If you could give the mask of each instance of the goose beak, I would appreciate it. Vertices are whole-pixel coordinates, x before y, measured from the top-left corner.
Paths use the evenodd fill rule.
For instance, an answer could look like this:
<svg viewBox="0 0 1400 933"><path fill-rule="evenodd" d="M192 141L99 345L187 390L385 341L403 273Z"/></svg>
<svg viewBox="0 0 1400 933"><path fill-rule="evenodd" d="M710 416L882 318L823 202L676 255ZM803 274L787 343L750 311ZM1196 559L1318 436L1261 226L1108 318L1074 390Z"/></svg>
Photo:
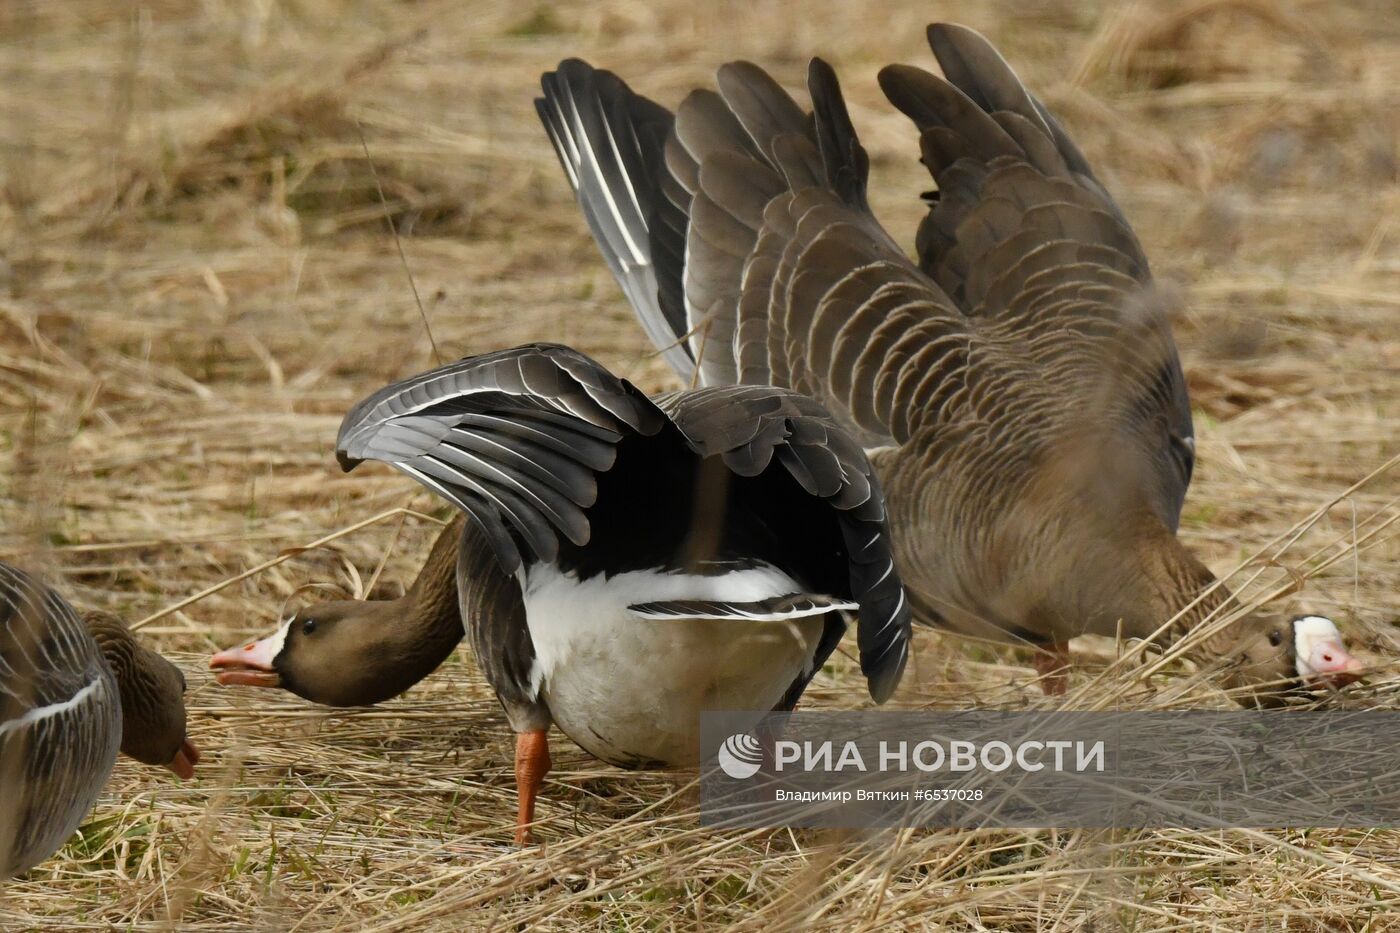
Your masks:
<svg viewBox="0 0 1400 933"><path fill-rule="evenodd" d="M180 748L170 760L163 766L183 780L188 780L194 777L194 767L200 759L200 754L197 749L189 739L185 738L182 742Z"/></svg>
<svg viewBox="0 0 1400 933"><path fill-rule="evenodd" d="M1340 688L1360 680L1364 666L1359 660L1349 654L1338 640L1323 640L1313 646L1306 665L1311 673L1308 681L1310 686L1318 686Z"/></svg>
<svg viewBox="0 0 1400 933"><path fill-rule="evenodd" d="M216 681L225 686L240 685L275 688L281 686L281 677L274 668L272 663L281 646L281 631L272 636L243 646L223 650L213 655L210 661L210 669L216 672Z"/></svg>

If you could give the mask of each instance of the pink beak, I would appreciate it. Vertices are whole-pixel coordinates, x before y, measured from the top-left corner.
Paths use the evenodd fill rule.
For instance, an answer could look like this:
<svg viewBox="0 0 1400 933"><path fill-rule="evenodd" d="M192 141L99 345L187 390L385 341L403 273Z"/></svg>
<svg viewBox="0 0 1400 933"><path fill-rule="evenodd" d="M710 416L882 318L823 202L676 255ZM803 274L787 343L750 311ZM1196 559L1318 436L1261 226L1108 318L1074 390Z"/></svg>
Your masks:
<svg viewBox="0 0 1400 933"><path fill-rule="evenodd" d="M1350 655L1338 641L1326 640L1316 644L1307 663L1313 673L1310 679L1310 685L1326 686L1336 688L1340 688L1360 680L1364 666L1359 660Z"/></svg>
<svg viewBox="0 0 1400 933"><path fill-rule="evenodd" d="M273 644L276 635L239 647L226 649L211 656L210 668L217 672L216 679L221 685L243 685L263 687L280 687L280 676L273 667L274 653L278 647Z"/></svg>

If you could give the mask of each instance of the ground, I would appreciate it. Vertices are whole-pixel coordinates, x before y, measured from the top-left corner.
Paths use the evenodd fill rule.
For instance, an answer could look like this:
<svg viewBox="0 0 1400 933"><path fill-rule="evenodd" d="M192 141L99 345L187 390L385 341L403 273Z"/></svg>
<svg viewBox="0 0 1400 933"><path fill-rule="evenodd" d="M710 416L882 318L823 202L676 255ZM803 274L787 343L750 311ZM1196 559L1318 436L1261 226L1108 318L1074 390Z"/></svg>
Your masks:
<svg viewBox="0 0 1400 933"><path fill-rule="evenodd" d="M344 476L331 456L338 419L355 399L434 360L537 339L568 341L651 390L671 385L592 246L531 105L539 73L573 54L621 72L639 89L671 106L728 58L750 57L799 90L808 57L820 53L838 69L872 162L874 206L897 236L910 243L926 187L911 126L880 97L874 74L891 60L932 66L922 27L943 18L982 29L1066 123L1134 223L1161 279L1182 297L1176 328L1191 386L1201 454L1181 533L1213 568L1272 609L1327 612L1381 674L1350 703L1393 708L1397 618L1400 418L1400 30L1392 1L1222 0L1129 4L1072 0L887 2L471 2L367 0L16 0L0 9L0 557L48 572L79 604L118 610L188 673L192 734L207 756L190 783L124 761L79 838L23 879L0 888L0 928L13 930L189 930L733 929L1384 930L1400 897L1400 836L1392 832L711 832L697 828L691 775L628 773L596 764L561 737L542 806L544 848L515 850L510 730L465 649L405 697L372 709L332 712L283 695L217 687L204 668L209 652L270 629L288 605L346 592L401 593L446 511L407 480L374 465ZM1021 706L1039 702L1022 655L922 632L897 707ZM1189 670L1097 677L1093 657L1076 680L1080 703L1186 704ZM852 708L869 702L848 655L808 691L809 708ZM289 551L381 515L317 550Z"/></svg>

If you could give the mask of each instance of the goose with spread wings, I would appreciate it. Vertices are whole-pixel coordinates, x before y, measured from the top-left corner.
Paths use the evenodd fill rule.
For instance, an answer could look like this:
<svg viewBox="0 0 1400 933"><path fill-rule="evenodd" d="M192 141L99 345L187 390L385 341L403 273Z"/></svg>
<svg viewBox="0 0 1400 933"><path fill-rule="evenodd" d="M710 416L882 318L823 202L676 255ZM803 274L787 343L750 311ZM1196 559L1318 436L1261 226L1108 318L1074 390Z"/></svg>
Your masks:
<svg viewBox="0 0 1400 933"><path fill-rule="evenodd" d="M401 624L406 646L389 634L396 620L380 619L373 638L358 621L380 603L321 604L299 612L269 638L214 656L221 681L288 688L314 699L372 703L383 696L346 686L349 653L365 646L364 674L393 682L392 694L428 672L464 631L517 734L518 841L527 841L538 789L549 766L547 731L553 723L590 754L628 769L694 765L699 751L699 714L705 710L789 711L842 638L848 614L856 614L860 666L874 701L885 702L898 683L908 655L910 611L893 558L880 487L861 448L818 403L791 391L767 386L723 386L649 397L581 353L559 345L537 344L465 359L388 386L353 407L341 426L337 454L346 470L367 459L388 463L448 500L469 516L457 546L440 541L414 589L428 595L455 555L460 616L427 608ZM414 595L413 605L441 603L431 596ZM404 678L415 658L427 661Z"/></svg>
<svg viewBox="0 0 1400 933"><path fill-rule="evenodd" d="M755 64L735 61L718 69L717 88L690 92L674 113L633 91L614 74L571 59L543 77L537 108L598 245L650 338L686 385L776 384L813 396L868 449L885 488L896 552L917 620L1031 647L1049 693L1065 689L1066 643L1085 632L1172 641L1231 607L1232 595L1175 535L1196 455L1190 405L1163 295L1127 219L1065 130L985 38L964 26L931 26L927 36L944 76L897 64L879 72L885 95L917 128L919 154L934 181L911 259L878 223L866 199L868 165L831 66L815 58L808 71L809 110ZM1346 683L1360 670L1330 620L1253 617L1194 642L1193 653L1244 700L1272 704L1299 687Z"/></svg>

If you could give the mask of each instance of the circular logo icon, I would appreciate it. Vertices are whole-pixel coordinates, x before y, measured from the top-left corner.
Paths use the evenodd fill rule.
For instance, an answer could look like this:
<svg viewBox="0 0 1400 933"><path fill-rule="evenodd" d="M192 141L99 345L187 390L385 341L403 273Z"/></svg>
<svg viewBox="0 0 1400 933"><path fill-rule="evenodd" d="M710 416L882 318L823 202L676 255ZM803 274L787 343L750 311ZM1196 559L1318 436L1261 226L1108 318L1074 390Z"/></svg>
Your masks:
<svg viewBox="0 0 1400 933"><path fill-rule="evenodd" d="M757 738L747 732L732 735L722 743L718 751L717 758L721 770L729 777L735 779L748 779L759 771L762 760L762 747Z"/></svg>

